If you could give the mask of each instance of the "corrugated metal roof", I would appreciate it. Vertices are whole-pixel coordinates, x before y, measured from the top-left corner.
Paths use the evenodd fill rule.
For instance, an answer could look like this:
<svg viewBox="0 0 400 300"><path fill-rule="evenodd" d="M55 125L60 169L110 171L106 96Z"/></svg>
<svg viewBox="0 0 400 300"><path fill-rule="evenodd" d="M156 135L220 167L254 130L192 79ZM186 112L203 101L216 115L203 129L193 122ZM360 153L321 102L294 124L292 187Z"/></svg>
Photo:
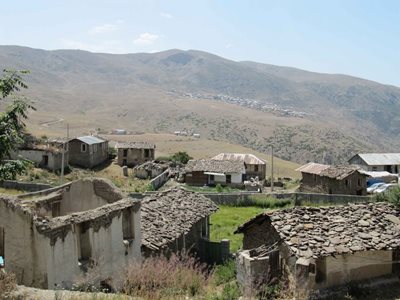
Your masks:
<svg viewBox="0 0 400 300"><path fill-rule="evenodd" d="M252 154L231 153L230 153L221 153L211 159L218 160L227 160L244 162L247 164L267 164L264 160L259 158Z"/></svg>
<svg viewBox="0 0 400 300"><path fill-rule="evenodd" d="M324 170L330 167L331 166L327 165L316 163L311 162L296 169L296 171L299 171L303 173L315 174L318 175Z"/></svg>
<svg viewBox="0 0 400 300"><path fill-rule="evenodd" d="M81 137L77 137L76 139L80 141L90 145L93 144L102 143L106 141L104 140L94 136L83 136Z"/></svg>
<svg viewBox="0 0 400 300"><path fill-rule="evenodd" d="M400 165L400 153L361 153L356 155L348 161L350 162L354 157L358 155L365 163L371 166L378 165Z"/></svg>
<svg viewBox="0 0 400 300"><path fill-rule="evenodd" d="M155 149L155 145L147 142L118 142L115 147L118 149L118 148L123 149Z"/></svg>
<svg viewBox="0 0 400 300"><path fill-rule="evenodd" d="M367 171L360 169L359 172L363 174L367 175L373 178L391 177L397 177L397 175L395 174L390 173L386 171Z"/></svg>

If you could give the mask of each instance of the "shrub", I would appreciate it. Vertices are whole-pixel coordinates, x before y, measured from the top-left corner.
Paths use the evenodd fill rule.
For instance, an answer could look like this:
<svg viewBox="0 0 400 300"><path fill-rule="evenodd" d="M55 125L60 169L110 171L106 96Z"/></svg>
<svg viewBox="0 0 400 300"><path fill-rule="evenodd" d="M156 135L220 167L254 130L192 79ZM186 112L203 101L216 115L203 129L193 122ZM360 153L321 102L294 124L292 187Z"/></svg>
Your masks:
<svg viewBox="0 0 400 300"><path fill-rule="evenodd" d="M0 299L1 299L8 293L14 290L15 290L17 284L15 275L11 273L7 273L1 270L0 271Z"/></svg>
<svg viewBox="0 0 400 300"><path fill-rule="evenodd" d="M223 186L222 188L221 184L217 184L215 190L216 188L216 191L220 193L221 192L223 192Z"/></svg>
<svg viewBox="0 0 400 300"><path fill-rule="evenodd" d="M387 193L388 201L390 202L398 207L400 207L400 187L395 187L395 188L391 190Z"/></svg>
<svg viewBox="0 0 400 300"><path fill-rule="evenodd" d="M187 152L177 152L171 156L171 160L182 163L182 164L186 164L192 157L189 156Z"/></svg>
<svg viewBox="0 0 400 300"><path fill-rule="evenodd" d="M215 284L218 285L230 282L236 278L236 265L235 260L231 259L226 261L223 265L219 265L215 267L213 275Z"/></svg>
<svg viewBox="0 0 400 300"><path fill-rule="evenodd" d="M172 298L180 296L187 296L192 297L200 295L207 284L209 279L209 274L205 266L201 264L194 258L185 253L178 255L173 253L170 257L162 256L149 257L140 263L132 263L126 268L125 280L122 291L128 295L142 297L149 299L153 299Z"/></svg>

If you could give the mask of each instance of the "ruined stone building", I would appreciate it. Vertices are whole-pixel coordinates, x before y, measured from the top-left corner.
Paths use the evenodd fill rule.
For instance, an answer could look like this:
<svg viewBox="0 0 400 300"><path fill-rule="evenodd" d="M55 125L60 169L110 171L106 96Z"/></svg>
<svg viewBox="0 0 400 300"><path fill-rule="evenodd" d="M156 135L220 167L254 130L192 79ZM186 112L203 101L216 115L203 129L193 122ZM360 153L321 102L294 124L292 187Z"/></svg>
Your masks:
<svg viewBox="0 0 400 300"><path fill-rule="evenodd" d="M154 160L155 156L155 145L145 142L127 142L125 143L118 143L115 147L117 150L117 159L118 165L123 166L133 167L148 161Z"/></svg>
<svg viewBox="0 0 400 300"><path fill-rule="evenodd" d="M81 167L86 168L92 168L105 162L108 160L108 141L102 139L98 137L92 136L83 136L72 139L68 142L69 154L69 163L72 165Z"/></svg>
<svg viewBox="0 0 400 300"><path fill-rule="evenodd" d="M301 172L302 176L300 190L304 192L312 192L330 194L363 195L366 195L367 180L368 176L357 167L353 166L333 166L320 164L311 162L295 170Z"/></svg>
<svg viewBox="0 0 400 300"><path fill-rule="evenodd" d="M252 178L258 177L260 181L264 181L266 177L266 162L263 160L252 154L232 153L221 153L211 159L218 160L227 160L241 162L245 163L245 174L243 180L249 180Z"/></svg>
<svg viewBox="0 0 400 300"><path fill-rule="evenodd" d="M185 168L185 182L189 185L198 186L202 186L206 185L213 186L220 183L222 186L243 187L243 177L245 174L245 166L244 162L227 160L201 159L199 160L189 160Z"/></svg>
<svg viewBox="0 0 400 300"><path fill-rule="evenodd" d="M126 197L107 180L95 178L90 178L77 181L44 191L21 195L17 197L7 196L0 196L0 256L4 257L6 270L15 273L19 284L43 288L70 287L72 283L90 267L95 266L100 278L113 278L120 275L125 266L132 260L141 260L140 201Z"/></svg>
<svg viewBox="0 0 400 300"><path fill-rule="evenodd" d="M172 164L171 162L163 162L149 161L139 165L138 165L133 168L133 172L134 176L141 179L145 179L154 178L158 176L168 169Z"/></svg>
<svg viewBox="0 0 400 300"><path fill-rule="evenodd" d="M290 282L295 287L297 295L301 299L312 294L321 295L343 291L351 284L363 283L368 285L379 282L384 283L399 283L400 267L400 210L389 203L370 203L368 204L356 204L344 206L311 208L307 207L298 207L267 213L262 213L239 227L235 233L244 233L243 249L240 253L237 260L239 282L243 285L252 287L273 278L280 277Z"/></svg>
<svg viewBox="0 0 400 300"><path fill-rule="evenodd" d="M179 189L175 189L169 191L156 193L144 198L141 203L142 251L144 256L180 251L184 249L195 252L201 257L200 248L201 239L209 239L210 229L210 225L209 216L219 208L211 200L200 194Z"/></svg>

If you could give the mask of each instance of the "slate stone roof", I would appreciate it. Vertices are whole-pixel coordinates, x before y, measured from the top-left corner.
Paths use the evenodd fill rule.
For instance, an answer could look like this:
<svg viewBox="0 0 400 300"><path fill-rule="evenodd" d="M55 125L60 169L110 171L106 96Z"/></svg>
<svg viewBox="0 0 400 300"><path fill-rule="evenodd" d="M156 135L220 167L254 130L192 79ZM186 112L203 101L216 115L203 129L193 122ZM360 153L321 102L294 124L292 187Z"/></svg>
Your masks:
<svg viewBox="0 0 400 300"><path fill-rule="evenodd" d="M295 171L299 171L303 173L319 175L322 171L330 167L329 166L329 165L322 164L311 162L308 163L296 169Z"/></svg>
<svg viewBox="0 0 400 300"><path fill-rule="evenodd" d="M118 142L115 147L115 148L120 149L154 149L156 148L155 145L147 142Z"/></svg>
<svg viewBox="0 0 400 300"><path fill-rule="evenodd" d="M314 208L310 207L299 207L277 211L269 214L265 213L259 215L239 227L235 233L242 233L250 226L262 220L269 220L284 243L286 243L293 254L299 258L313 258L371 250L387 250L400 248L400 210L391 204L381 202L381 203L354 204L343 206Z"/></svg>
<svg viewBox="0 0 400 300"><path fill-rule="evenodd" d="M151 250L157 250L161 249L181 236L189 232L193 225L203 218L210 215L219 208L211 200L200 194L179 189L174 189L164 192L156 193L146 197L141 202L141 218L142 246L149 248Z"/></svg>
<svg viewBox="0 0 400 300"><path fill-rule="evenodd" d="M334 179L341 180L347 177L355 172L359 172L358 169L360 168L352 166L338 165L340 166L331 166L321 171L319 175L321 176L328 177Z"/></svg>
<svg viewBox="0 0 400 300"><path fill-rule="evenodd" d="M189 172L206 172L225 173L223 174L232 173L236 173L245 174L245 169L244 162L225 160L202 159L200 160L189 160L184 171Z"/></svg>

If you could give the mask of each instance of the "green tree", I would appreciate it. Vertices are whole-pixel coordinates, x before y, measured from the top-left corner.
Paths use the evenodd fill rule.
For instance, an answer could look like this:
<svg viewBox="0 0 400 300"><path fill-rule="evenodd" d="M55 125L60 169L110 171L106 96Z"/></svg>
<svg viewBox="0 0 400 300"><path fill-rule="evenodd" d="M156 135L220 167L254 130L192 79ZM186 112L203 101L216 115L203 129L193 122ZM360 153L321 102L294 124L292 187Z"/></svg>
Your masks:
<svg viewBox="0 0 400 300"><path fill-rule="evenodd" d="M180 163L186 164L192 157L189 156L187 152L178 152L174 154L171 157L172 160L178 162L182 162Z"/></svg>
<svg viewBox="0 0 400 300"><path fill-rule="evenodd" d="M16 175L24 172L28 166L28 162L25 160L8 160L11 152L15 150L23 141L26 126L24 122L27 118L27 111L34 108L25 97L22 96L17 93L22 89L26 89L27 87L23 80L23 75L27 74L27 71L3 70L2 78L0 76L0 102L10 102L5 111L0 113L0 180L15 179Z"/></svg>

